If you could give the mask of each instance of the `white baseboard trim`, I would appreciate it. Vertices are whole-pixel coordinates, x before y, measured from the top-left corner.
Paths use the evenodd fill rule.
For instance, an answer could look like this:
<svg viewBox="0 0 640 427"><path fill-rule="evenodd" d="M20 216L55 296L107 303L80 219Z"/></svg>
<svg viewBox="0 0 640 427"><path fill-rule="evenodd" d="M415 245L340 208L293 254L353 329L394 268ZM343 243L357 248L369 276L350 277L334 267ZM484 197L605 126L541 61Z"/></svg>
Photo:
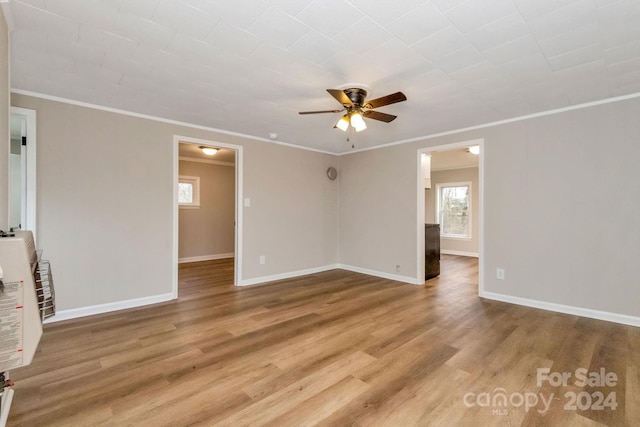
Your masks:
<svg viewBox="0 0 640 427"><path fill-rule="evenodd" d="M451 250L447 250L441 249L441 254L453 255L462 256L472 257L479 258L479 254L478 253L459 251Z"/></svg>
<svg viewBox="0 0 640 427"><path fill-rule="evenodd" d="M205 261L216 260L223 259L234 258L235 254L233 253L225 253L223 254L217 254L200 256L190 257L179 258L177 263L185 263Z"/></svg>
<svg viewBox="0 0 640 427"><path fill-rule="evenodd" d="M640 327L640 317L626 315L596 310L553 303L512 296L484 291L479 293L479 296L483 298L535 308L562 313L622 324L638 327Z"/></svg>
<svg viewBox="0 0 640 427"><path fill-rule="evenodd" d="M14 390L6 386L0 396L1 401L0 406L0 426L5 427L8 419L8 418L14 394Z"/></svg>
<svg viewBox="0 0 640 427"><path fill-rule="evenodd" d="M83 317L111 312L127 309L140 307L144 306L168 301L176 299L178 297L172 293L168 293L159 295L109 303L85 307L59 311L52 317L44 321L44 324L51 323Z"/></svg>
<svg viewBox="0 0 640 427"><path fill-rule="evenodd" d="M327 265L325 266L308 269L290 272L267 276L263 276L251 279L247 279L243 280L238 286L248 286L262 284L270 282L292 278L317 273L341 268L337 265Z"/></svg>
<svg viewBox="0 0 640 427"><path fill-rule="evenodd" d="M171 293L160 295L116 302L73 309L59 311L52 317L44 321L44 323L51 323L121 310L140 307L172 300L177 299L177 295ZM418 281L414 278L375 271L352 266L337 264L318 267L273 275L244 280L237 286L249 286L269 283L274 281L287 279L337 269L341 269L397 281L413 284L422 285L425 281Z"/></svg>
<svg viewBox="0 0 640 427"><path fill-rule="evenodd" d="M402 282L417 285L423 285L425 280L419 281L415 278L376 271L343 264L335 264L320 267L284 273L275 275L258 277L251 279L243 280L239 286L248 286L255 285L307 275L337 269L341 269L368 275Z"/></svg>
<svg viewBox="0 0 640 427"><path fill-rule="evenodd" d="M419 280L413 277L404 276L388 273L347 265L341 264L338 267L338 268L354 272L382 278L417 285L423 285L425 281L423 280Z"/></svg>

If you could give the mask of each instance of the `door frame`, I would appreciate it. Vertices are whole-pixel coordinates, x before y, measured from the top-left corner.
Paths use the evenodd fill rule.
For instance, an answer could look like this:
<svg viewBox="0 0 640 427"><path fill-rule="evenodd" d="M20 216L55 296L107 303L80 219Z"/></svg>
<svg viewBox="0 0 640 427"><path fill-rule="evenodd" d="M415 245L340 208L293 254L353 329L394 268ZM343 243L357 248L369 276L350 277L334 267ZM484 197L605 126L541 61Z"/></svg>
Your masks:
<svg viewBox="0 0 640 427"><path fill-rule="evenodd" d="M174 135L173 140L173 224L172 243L173 254L172 258L173 278L173 283L172 290L174 298L178 298L178 243L179 235L178 231L179 225L178 217L179 213L178 194L179 166L179 144L181 143L230 149L235 151L235 223L234 274L234 286L239 286L242 282L242 272L243 212L242 208L243 192L243 147L239 145L178 135Z"/></svg>
<svg viewBox="0 0 640 427"><path fill-rule="evenodd" d="M22 196L21 217L25 219L21 229L31 230L33 235L34 241L37 242L36 202L37 182L36 178L37 174L36 167L37 167L36 158L37 145L36 120L36 110L10 106L10 118L17 116L23 118L26 122L26 135L21 135L27 137L27 149L22 151L25 153L25 159L21 162L25 169L23 176L26 180L22 184ZM11 206L9 200L9 209L8 214L10 215Z"/></svg>
<svg viewBox="0 0 640 427"><path fill-rule="evenodd" d="M456 149L464 148L474 145L480 145L480 152L478 162L479 197L477 202L478 206L473 208L473 212L477 212L479 227L478 233L479 243L478 251L479 261L478 266L479 270L478 275L478 293L481 297L484 293L484 216L485 205L484 200L484 153L485 149L484 138L470 140L423 148L417 150L417 198L418 202L417 211L417 271L419 275L418 282L422 284L425 282L425 249L424 234L425 212L425 194L424 181L422 175L422 154L427 154L438 151L446 151Z"/></svg>

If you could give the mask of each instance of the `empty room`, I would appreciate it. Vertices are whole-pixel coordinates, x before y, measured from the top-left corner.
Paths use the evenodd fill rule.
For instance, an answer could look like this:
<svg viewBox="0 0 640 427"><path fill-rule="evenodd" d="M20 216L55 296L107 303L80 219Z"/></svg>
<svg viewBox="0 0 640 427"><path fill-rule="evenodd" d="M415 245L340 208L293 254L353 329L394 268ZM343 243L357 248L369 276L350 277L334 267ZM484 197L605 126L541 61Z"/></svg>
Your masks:
<svg viewBox="0 0 640 427"><path fill-rule="evenodd" d="M0 197L0 426L244 426L640 426L640 289L635 264L640 257L640 25L640 2L630 0L85 0L0 0Z"/></svg>

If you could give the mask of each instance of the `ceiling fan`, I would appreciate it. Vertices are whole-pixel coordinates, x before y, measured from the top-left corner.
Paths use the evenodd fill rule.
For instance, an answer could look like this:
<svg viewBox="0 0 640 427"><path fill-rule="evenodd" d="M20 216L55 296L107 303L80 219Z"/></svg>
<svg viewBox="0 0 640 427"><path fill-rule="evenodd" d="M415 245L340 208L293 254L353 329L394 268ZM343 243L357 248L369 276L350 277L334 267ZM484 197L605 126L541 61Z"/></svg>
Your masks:
<svg viewBox="0 0 640 427"><path fill-rule="evenodd" d="M366 100L367 92L364 88L348 88L343 90L337 89L326 89L336 100L342 104L343 108L336 110L313 111L299 112L300 115L327 113L335 113L346 112L334 127L346 132L350 125L358 132L367 128L363 118L364 117L389 123L394 120L397 116L380 112L373 110L376 108L407 100L406 96L401 91L371 100Z"/></svg>

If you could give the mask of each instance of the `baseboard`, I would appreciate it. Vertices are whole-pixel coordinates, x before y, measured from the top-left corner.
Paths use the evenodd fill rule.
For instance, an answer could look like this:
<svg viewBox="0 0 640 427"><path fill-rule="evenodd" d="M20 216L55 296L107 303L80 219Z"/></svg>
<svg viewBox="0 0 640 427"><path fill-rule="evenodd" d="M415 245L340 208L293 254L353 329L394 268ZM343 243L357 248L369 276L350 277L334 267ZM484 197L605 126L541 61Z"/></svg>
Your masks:
<svg viewBox="0 0 640 427"><path fill-rule="evenodd" d="M470 257L479 258L479 254L478 253L459 251L451 250L447 250L441 249L441 254L453 255Z"/></svg>
<svg viewBox="0 0 640 427"><path fill-rule="evenodd" d="M79 308L59 311L52 317L44 321L44 323L51 323L110 312L127 309L140 307L144 306L168 301L176 299L178 297L172 293L168 293L159 295L122 301Z"/></svg>
<svg viewBox="0 0 640 427"><path fill-rule="evenodd" d="M0 403L0 426L5 426L7 422L14 394L14 390L8 387L6 387L0 395L1 402Z"/></svg>
<svg viewBox="0 0 640 427"><path fill-rule="evenodd" d="M309 269L302 270L267 276L263 276L251 279L247 279L243 280L238 286L248 286L260 284L302 276L336 269L341 268L337 265L328 265Z"/></svg>
<svg viewBox="0 0 640 427"><path fill-rule="evenodd" d="M353 266L340 264L338 268L350 271L368 275L401 282L417 285L423 285L425 281L423 280L417 280L416 278L388 273L372 270L367 269Z"/></svg>
<svg viewBox="0 0 640 427"><path fill-rule="evenodd" d="M58 311L56 315L46 320L44 323L51 323L121 310L139 307L168 301L178 298L173 293L169 293L155 296L122 301L74 309ZM337 269L341 269L397 281L413 284L417 284L422 285L425 281L419 282L414 278L403 276L390 274L346 265L334 264L318 267L273 275L244 280L237 286L249 286L253 285L264 284L275 281L298 277Z"/></svg>
<svg viewBox="0 0 640 427"><path fill-rule="evenodd" d="M200 256L190 257L179 258L177 263L184 263L197 262L215 260L223 259L234 258L235 254L233 253L225 253L223 254L217 254Z"/></svg>
<svg viewBox="0 0 640 427"><path fill-rule="evenodd" d="M368 275L406 283L420 285L424 284L424 281L419 281L414 278L405 276L391 274L342 264L334 264L315 268L284 273L275 275L265 276L244 280L242 282L239 286L248 286L268 283L270 282L303 276L336 269L341 269Z"/></svg>
<svg viewBox="0 0 640 427"><path fill-rule="evenodd" d="M480 292L480 297L493 300L545 310L606 321L633 326L640 327L640 317L626 315L596 310L577 307L541 301L490 292Z"/></svg>

